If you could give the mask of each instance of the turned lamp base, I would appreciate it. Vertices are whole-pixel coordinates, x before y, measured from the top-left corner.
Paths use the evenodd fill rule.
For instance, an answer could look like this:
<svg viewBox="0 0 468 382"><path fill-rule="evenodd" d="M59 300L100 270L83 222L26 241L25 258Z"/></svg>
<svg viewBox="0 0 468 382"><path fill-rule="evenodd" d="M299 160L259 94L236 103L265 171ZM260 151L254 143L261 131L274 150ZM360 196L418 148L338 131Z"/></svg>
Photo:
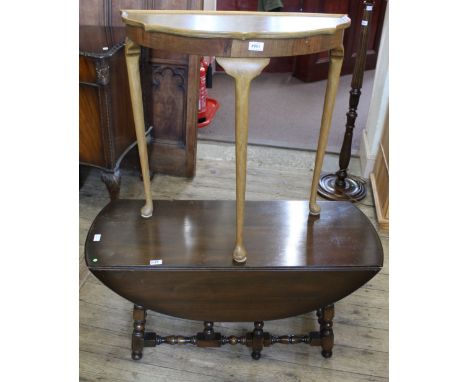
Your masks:
<svg viewBox="0 0 468 382"><path fill-rule="evenodd" d="M318 194L323 197L330 200L347 201L356 202L365 198L366 192L365 182L359 178L349 175L345 179L345 186L342 188L336 186L337 174L327 174L320 178L318 189Z"/></svg>

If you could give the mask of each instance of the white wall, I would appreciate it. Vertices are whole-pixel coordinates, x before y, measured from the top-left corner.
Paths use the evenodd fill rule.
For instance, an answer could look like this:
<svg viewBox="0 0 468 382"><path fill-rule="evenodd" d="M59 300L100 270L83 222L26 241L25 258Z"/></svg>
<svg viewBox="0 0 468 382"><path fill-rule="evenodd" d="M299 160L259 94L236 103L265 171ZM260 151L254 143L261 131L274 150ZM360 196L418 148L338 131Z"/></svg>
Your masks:
<svg viewBox="0 0 468 382"><path fill-rule="evenodd" d="M368 178L373 169L381 138L385 121L385 117L389 107L389 32L388 28L389 8L389 4L387 4L386 13L383 26L379 50L379 54L376 66L373 88L366 126L363 132L360 148L361 173L364 178Z"/></svg>

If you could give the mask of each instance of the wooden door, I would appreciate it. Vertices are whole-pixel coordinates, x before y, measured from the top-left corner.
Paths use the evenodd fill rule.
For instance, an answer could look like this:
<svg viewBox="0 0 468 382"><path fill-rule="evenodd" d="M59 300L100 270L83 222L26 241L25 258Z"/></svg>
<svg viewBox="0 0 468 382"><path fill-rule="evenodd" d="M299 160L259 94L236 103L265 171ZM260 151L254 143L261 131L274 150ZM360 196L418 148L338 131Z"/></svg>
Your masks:
<svg viewBox="0 0 468 382"><path fill-rule="evenodd" d="M351 74L353 71L360 31L360 22L362 17L364 2L360 0L304 0L303 12L340 13L348 14L352 21L351 27L346 30L344 37L344 41L345 55L341 75ZM326 52L318 54L296 57L293 73L294 76L306 82L322 80L327 78L328 70L328 54ZM381 33L384 19L387 0L374 0L374 5L372 14L371 27L369 31L369 39L366 64L366 70L374 69L376 64Z"/></svg>
<svg viewBox="0 0 468 382"><path fill-rule="evenodd" d="M338 13L348 14L352 21L351 27L346 30L344 38L345 55L341 75L351 74L353 70L357 47L364 2L360 0L283 0L284 12ZM328 70L328 54L326 52L318 54L294 57L289 57L272 59L270 64L265 71L270 72L292 72L294 76L306 82L322 80L327 78ZM374 6L369 37L369 42L367 55L366 70L375 69L381 33L384 19L387 0L374 0ZM253 11L257 10L257 0L225 0L217 2L217 10L234 10Z"/></svg>

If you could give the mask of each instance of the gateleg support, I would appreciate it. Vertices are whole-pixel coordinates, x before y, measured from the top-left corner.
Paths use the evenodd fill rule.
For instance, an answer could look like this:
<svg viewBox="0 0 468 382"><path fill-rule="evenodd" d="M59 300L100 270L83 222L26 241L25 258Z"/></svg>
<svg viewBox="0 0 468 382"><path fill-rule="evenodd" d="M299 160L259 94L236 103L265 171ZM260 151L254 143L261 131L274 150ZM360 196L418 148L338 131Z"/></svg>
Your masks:
<svg viewBox="0 0 468 382"><path fill-rule="evenodd" d="M143 355L143 348L145 345L145 332L146 316L147 314L145 309L141 306L135 304L133 312L133 328L134 326L132 337L132 351L131 355L133 360L140 360Z"/></svg>
<svg viewBox="0 0 468 382"><path fill-rule="evenodd" d="M332 304L318 310L317 313L318 321L320 325L320 344L322 348L322 356L329 359L332 355L332 351L334 344L333 322L334 316L334 305Z"/></svg>

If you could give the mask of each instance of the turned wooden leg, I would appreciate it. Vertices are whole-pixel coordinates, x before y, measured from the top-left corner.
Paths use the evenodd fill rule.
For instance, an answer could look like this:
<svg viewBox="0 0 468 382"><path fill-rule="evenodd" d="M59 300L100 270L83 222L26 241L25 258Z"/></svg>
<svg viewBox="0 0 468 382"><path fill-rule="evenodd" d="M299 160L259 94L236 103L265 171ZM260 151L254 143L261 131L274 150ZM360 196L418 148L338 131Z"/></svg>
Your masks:
<svg viewBox="0 0 468 382"><path fill-rule="evenodd" d="M334 305L329 305L324 308L317 310L317 315L320 326L320 337L323 357L328 358L332 357L332 351L334 343L333 325L334 311Z"/></svg>
<svg viewBox="0 0 468 382"><path fill-rule="evenodd" d="M243 236L244 214L244 208L246 184L246 171L248 124L249 98L251 80L260 74L263 69L269 62L269 58L217 58L217 60L227 73L235 79L235 129L236 151L236 241L233 253L233 260L238 263L244 263L247 259L247 252L244 245Z"/></svg>
<svg viewBox="0 0 468 382"><path fill-rule="evenodd" d="M134 328L132 336L132 359L136 360L140 360L143 354L144 340L145 331L146 315L146 311L143 307L138 305L134 305L133 317L134 323Z"/></svg>
<svg viewBox="0 0 468 382"><path fill-rule="evenodd" d="M332 118L332 114L339 82L339 78L343 60L344 50L342 46L330 51L330 62L327 85L324 104L319 139L315 161L314 171L312 181L309 208L310 214L315 215L320 215L320 208L316 202L318 185L326 147L328 140L328 136Z"/></svg>
<svg viewBox="0 0 468 382"><path fill-rule="evenodd" d="M140 161L144 185L145 198L146 202L144 206L141 210L141 216L145 218L151 217L153 212L153 203L151 195L149 166L148 159L147 146L145 132L144 117L141 84L140 79L139 62L141 51L141 47L128 38L126 38L125 51L132 107Z"/></svg>
<svg viewBox="0 0 468 382"><path fill-rule="evenodd" d="M203 334L205 339L213 339L215 336L214 328L214 323L210 321L204 321L204 329Z"/></svg>
<svg viewBox="0 0 468 382"><path fill-rule="evenodd" d="M252 351L251 355L254 360L259 360L261 357L261 350L263 349L264 335L263 329L264 323L263 321L255 321L254 324L254 329L252 339Z"/></svg>
<svg viewBox="0 0 468 382"><path fill-rule="evenodd" d="M111 173L105 172L101 172L101 179L104 183L106 186L107 190L108 190L111 201L116 201L119 197L121 180L120 171L118 170Z"/></svg>

